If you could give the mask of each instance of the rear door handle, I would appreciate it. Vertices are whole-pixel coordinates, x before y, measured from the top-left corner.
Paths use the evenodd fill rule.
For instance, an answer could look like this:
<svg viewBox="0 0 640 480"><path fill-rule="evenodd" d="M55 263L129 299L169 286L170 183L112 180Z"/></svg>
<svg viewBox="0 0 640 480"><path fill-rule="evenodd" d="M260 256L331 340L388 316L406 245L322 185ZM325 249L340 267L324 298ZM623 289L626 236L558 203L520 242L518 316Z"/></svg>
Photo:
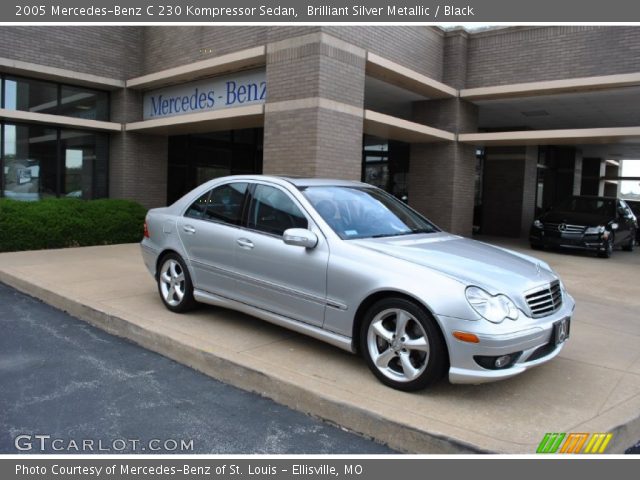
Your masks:
<svg viewBox="0 0 640 480"><path fill-rule="evenodd" d="M237 238L237 243L241 248L250 250L254 248L254 245L252 241L248 239L244 238L239 238L238 240Z"/></svg>
<svg viewBox="0 0 640 480"><path fill-rule="evenodd" d="M196 229L193 226L189 225L184 225L183 228L184 231L189 234L194 234L196 233Z"/></svg>

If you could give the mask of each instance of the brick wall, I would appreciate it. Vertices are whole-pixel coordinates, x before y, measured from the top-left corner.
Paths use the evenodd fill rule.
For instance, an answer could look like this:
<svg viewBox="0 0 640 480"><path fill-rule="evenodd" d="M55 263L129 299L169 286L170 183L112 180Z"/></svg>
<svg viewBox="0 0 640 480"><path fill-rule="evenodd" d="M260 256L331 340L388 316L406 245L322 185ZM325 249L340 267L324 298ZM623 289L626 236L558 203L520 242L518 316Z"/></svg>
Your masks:
<svg viewBox="0 0 640 480"><path fill-rule="evenodd" d="M548 27L516 27L474 34L470 36L468 43L467 88L525 82L615 74L640 71L640 29L636 26L550 26Z"/></svg>
<svg viewBox="0 0 640 480"><path fill-rule="evenodd" d="M137 201L148 208L152 208L166 205L167 183L167 165L168 137L136 133L123 132L110 135L110 181L109 196L115 198L124 198Z"/></svg>
<svg viewBox="0 0 640 480"><path fill-rule="evenodd" d="M0 56L17 60L118 79L130 78L140 74L142 35L142 27L120 26L1 26L0 31Z"/></svg>
<svg viewBox="0 0 640 480"><path fill-rule="evenodd" d="M433 27L417 26L377 26L324 26L322 31L416 71L437 80L441 81L443 74L443 53L444 35L440 30Z"/></svg>
<svg viewBox="0 0 640 480"><path fill-rule="evenodd" d="M449 142L429 144L412 144L410 156L409 193L409 202L412 207L425 215L444 230L461 235L470 236L472 232L473 218L475 167L475 149L471 146Z"/></svg>
<svg viewBox="0 0 640 480"><path fill-rule="evenodd" d="M143 28L143 38L140 46L144 53L142 60L142 69L144 74L179 66L241 50L259 45L265 45L267 38L267 27L257 26L148 26Z"/></svg>

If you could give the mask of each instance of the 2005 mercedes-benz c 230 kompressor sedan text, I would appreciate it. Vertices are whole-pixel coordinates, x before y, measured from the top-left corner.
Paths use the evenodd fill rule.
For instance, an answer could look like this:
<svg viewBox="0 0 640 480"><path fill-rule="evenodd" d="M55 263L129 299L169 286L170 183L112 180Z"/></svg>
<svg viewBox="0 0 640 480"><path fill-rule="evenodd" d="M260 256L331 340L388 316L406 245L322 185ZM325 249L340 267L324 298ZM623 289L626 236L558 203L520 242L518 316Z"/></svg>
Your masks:
<svg viewBox="0 0 640 480"><path fill-rule="evenodd" d="M360 182L255 175L226 177L207 182L168 207L149 210L141 250L147 267L156 279L162 302L172 311L185 312L199 302L238 310L363 355L372 371L383 383L401 390L420 390L447 374L452 383L478 383L510 377L556 357L568 337L574 302L558 276L547 264L534 258L444 232L425 218L384 191Z"/></svg>

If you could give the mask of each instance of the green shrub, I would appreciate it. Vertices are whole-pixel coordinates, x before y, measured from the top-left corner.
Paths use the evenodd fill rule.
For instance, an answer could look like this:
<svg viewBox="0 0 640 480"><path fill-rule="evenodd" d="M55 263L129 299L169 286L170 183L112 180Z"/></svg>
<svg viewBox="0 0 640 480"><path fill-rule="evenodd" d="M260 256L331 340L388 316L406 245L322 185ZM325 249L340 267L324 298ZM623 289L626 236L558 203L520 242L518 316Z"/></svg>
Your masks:
<svg viewBox="0 0 640 480"><path fill-rule="evenodd" d="M27 202L5 199L0 199L0 251L9 251L30 250L139 242L142 238L146 209L137 203L132 201L115 199L85 200L66 198Z"/></svg>

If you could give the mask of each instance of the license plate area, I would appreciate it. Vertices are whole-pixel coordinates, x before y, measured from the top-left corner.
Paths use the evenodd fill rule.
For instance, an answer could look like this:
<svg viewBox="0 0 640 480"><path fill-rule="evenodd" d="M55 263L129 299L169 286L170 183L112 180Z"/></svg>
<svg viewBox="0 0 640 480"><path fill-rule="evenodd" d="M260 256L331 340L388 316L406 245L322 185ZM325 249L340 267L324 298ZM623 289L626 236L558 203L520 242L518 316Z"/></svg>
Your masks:
<svg viewBox="0 0 640 480"><path fill-rule="evenodd" d="M569 316L554 323L553 330L553 338L556 345L563 343L569 338L570 334L570 326L571 320Z"/></svg>

